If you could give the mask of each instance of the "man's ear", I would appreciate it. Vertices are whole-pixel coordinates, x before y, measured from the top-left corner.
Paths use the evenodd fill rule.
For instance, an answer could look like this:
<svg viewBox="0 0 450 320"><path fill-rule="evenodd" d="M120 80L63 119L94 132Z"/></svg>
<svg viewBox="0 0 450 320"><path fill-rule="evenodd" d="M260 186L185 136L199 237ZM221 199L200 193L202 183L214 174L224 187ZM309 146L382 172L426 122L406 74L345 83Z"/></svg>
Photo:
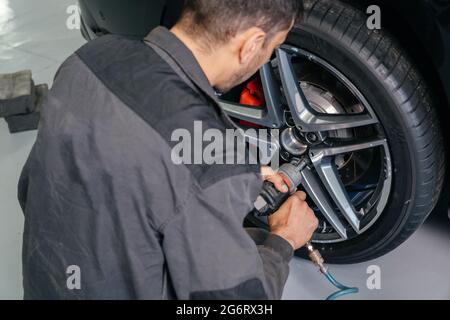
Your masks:
<svg viewBox="0 0 450 320"><path fill-rule="evenodd" d="M267 35L261 28L254 27L241 34L241 37L239 54L240 64L248 64L260 51L263 47L266 40Z"/></svg>

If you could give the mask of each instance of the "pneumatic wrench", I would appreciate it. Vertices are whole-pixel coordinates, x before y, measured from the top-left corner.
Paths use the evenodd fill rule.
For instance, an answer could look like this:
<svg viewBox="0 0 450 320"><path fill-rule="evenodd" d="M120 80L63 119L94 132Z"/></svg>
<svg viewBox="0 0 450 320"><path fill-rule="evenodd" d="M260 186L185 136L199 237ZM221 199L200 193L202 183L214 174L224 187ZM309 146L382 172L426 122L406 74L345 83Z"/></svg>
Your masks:
<svg viewBox="0 0 450 320"><path fill-rule="evenodd" d="M284 181L287 185L290 191L291 192L283 193L277 190L273 183L265 180L262 191L255 203L254 213L260 217L269 216L275 213L292 194L292 192L295 192L302 182L302 171L308 166L305 160L296 159L281 166L278 172L282 177ZM327 269L324 264L324 260L319 251L314 248L310 241L305 245L308 251L309 257L313 263L319 267L322 273L327 274Z"/></svg>
<svg viewBox="0 0 450 320"><path fill-rule="evenodd" d="M278 172L282 177L291 192L283 193L277 190L273 183L265 180L262 191L255 203L254 212L255 215L261 217L267 217L275 213L301 184L303 179L302 171L307 167L307 162L302 159L296 159L281 166ZM326 300L333 300L345 295L357 293L359 288L353 288L345 286L340 283L333 277L324 263L324 259L318 250L315 249L311 242L307 242L306 246L310 260L315 264L330 282L339 289L339 291L329 296Z"/></svg>

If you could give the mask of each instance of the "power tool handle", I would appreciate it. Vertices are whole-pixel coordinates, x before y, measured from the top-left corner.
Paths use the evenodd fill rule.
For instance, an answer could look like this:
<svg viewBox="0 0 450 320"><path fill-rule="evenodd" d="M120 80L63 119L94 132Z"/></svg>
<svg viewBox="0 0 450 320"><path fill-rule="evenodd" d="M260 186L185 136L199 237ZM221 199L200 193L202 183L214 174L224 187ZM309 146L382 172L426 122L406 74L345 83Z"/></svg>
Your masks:
<svg viewBox="0 0 450 320"><path fill-rule="evenodd" d="M263 190L262 188L261 196L267 203L267 208L263 214L264 216L268 216L274 214L283 204L291 195L289 192L285 193L278 191L272 182L265 181L263 185Z"/></svg>

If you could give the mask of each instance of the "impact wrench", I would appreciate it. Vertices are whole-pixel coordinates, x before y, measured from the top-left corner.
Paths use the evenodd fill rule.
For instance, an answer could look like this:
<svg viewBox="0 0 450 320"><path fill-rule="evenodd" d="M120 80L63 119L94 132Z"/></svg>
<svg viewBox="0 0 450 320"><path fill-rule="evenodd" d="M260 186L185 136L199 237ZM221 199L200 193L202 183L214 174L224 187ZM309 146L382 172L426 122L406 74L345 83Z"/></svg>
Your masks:
<svg viewBox="0 0 450 320"><path fill-rule="evenodd" d="M255 204L254 213L260 217L267 217L275 213L290 196L295 192L302 182L302 172L307 166L307 162L304 160L296 159L281 166L278 172L282 177L291 192L283 193L277 190L273 183L266 181L264 182L263 189ZM351 288L343 285L336 280L331 274L326 266L323 258L319 251L315 248L310 241L306 245L309 257L313 263L317 266L330 283L340 290L339 291L329 296L326 300L334 300L345 295L358 293L358 288Z"/></svg>

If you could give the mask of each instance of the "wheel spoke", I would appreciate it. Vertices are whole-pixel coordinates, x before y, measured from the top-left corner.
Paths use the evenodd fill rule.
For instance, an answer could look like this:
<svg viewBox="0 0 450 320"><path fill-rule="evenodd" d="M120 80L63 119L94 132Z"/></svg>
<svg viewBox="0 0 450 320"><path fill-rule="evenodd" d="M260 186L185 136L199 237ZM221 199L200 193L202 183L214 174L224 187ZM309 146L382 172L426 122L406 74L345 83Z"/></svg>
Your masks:
<svg viewBox="0 0 450 320"><path fill-rule="evenodd" d="M284 124L284 112L280 96L281 96L280 87L276 81L274 75L271 63L266 63L260 70L260 76L263 88L266 105L267 113L266 117L272 128L281 128Z"/></svg>
<svg viewBox="0 0 450 320"><path fill-rule="evenodd" d="M221 100L220 103L221 108L231 117L236 119L241 120L247 121L259 125L266 126L266 120L264 115L264 111L261 109L254 108L230 102L225 101Z"/></svg>
<svg viewBox="0 0 450 320"><path fill-rule="evenodd" d="M347 239L347 234L345 226L342 223L336 213L326 193L323 189L321 185L318 177L308 168L302 171L303 184L302 184L305 190L320 210L323 215L327 220L344 240Z"/></svg>
<svg viewBox="0 0 450 320"><path fill-rule="evenodd" d="M283 49L277 49L278 64L283 87L286 98L294 120L299 129L305 132L330 131L333 130L354 128L378 123L375 117L368 113L360 114L348 114L344 115L340 114L324 114L316 112L310 105L301 87L291 62L292 55Z"/></svg>
<svg viewBox="0 0 450 320"><path fill-rule="evenodd" d="M323 158L332 156L354 152L377 147L387 145L387 140L384 138L370 138L368 139L360 140L356 142L354 141L334 141L330 144L326 145L325 144L321 144L310 149L310 157L313 162L320 162Z"/></svg>
<svg viewBox="0 0 450 320"><path fill-rule="evenodd" d="M335 202L342 214L356 232L360 233L361 230L360 221L364 214L364 212L357 212L351 202L351 201L339 175L337 168L334 162L334 155L344 154L385 145L388 142L384 139L375 138L357 142L344 142L336 143L331 146L318 146L310 150L310 157L319 176L323 184L333 200Z"/></svg>
<svg viewBox="0 0 450 320"><path fill-rule="evenodd" d="M261 68L260 73L266 104L266 108L256 108L224 101L220 102L222 109L230 116L237 119L246 121L269 128L280 128L283 126L284 118L284 113L280 98L280 89L274 78L273 71L270 62Z"/></svg>
<svg viewBox="0 0 450 320"><path fill-rule="evenodd" d="M360 229L360 218L363 214L356 212L356 211L349 198L348 194L343 185L336 167L331 158L324 158L321 162L315 163L315 167L318 174L321 180L331 197L338 207L340 211L345 218L356 232L359 233Z"/></svg>

